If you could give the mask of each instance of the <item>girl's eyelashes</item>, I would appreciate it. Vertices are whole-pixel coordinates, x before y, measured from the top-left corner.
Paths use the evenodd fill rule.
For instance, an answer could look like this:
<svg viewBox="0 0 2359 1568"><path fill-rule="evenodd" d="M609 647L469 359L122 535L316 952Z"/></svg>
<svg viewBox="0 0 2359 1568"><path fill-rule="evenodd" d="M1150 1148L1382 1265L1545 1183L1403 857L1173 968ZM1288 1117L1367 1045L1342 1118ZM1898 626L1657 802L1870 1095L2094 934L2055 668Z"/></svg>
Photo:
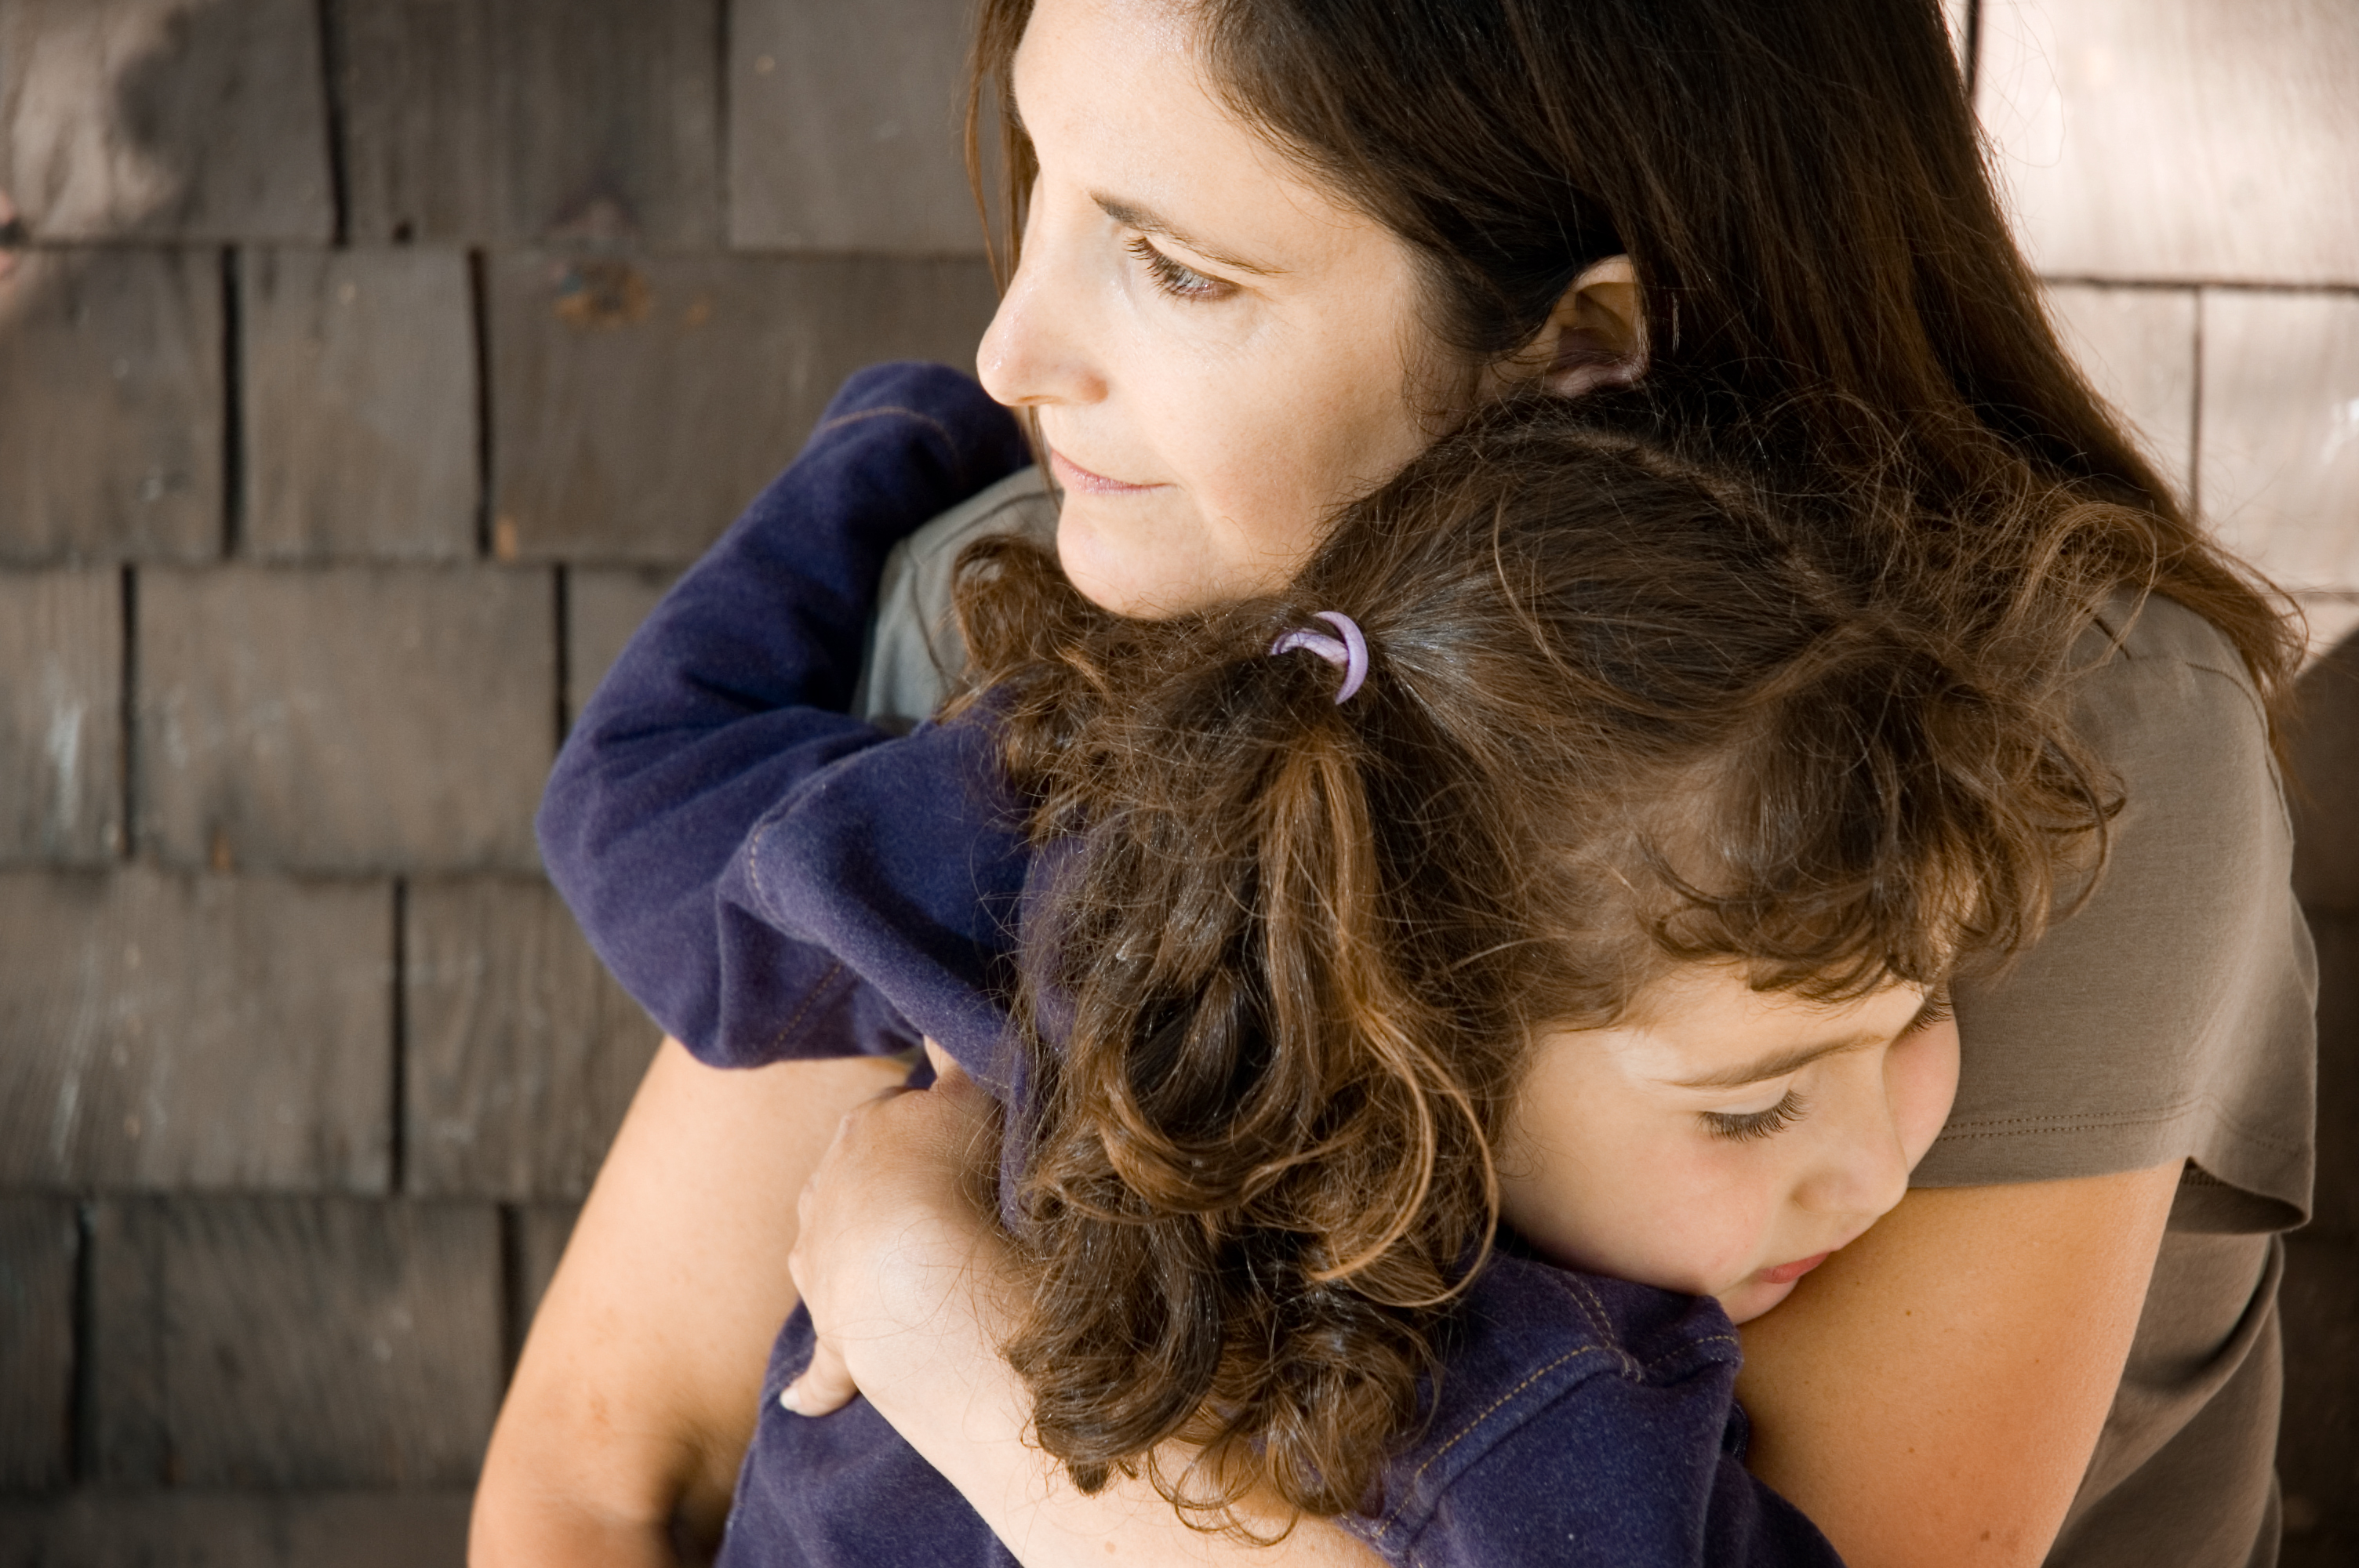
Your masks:
<svg viewBox="0 0 2359 1568"><path fill-rule="evenodd" d="M1702 1119L1714 1136L1740 1141L1771 1137L1801 1118L1808 1107L1797 1091L1789 1089L1777 1103L1764 1110L1744 1113L1703 1112Z"/></svg>
<svg viewBox="0 0 2359 1568"><path fill-rule="evenodd" d="M1930 997L1911 1023L1907 1033L1915 1033L1950 1022L1955 1017L1951 993L1945 986Z"/></svg>
<svg viewBox="0 0 2359 1568"><path fill-rule="evenodd" d="M1127 243L1127 249L1142 264L1157 289L1173 297L1190 300L1208 300L1223 297L1232 287L1181 265L1161 252L1143 235L1135 237Z"/></svg>

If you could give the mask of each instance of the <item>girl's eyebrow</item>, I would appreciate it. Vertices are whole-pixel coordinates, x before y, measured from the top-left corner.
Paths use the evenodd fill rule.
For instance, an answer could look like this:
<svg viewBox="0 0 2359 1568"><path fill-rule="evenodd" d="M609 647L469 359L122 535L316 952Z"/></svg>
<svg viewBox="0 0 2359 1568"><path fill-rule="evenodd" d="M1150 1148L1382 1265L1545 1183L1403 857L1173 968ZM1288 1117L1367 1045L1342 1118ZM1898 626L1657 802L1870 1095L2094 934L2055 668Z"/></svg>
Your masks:
<svg viewBox="0 0 2359 1568"><path fill-rule="evenodd" d="M1791 1074L1824 1056L1884 1042L1882 1036L1865 1032L1858 1033L1796 1047L1745 1064L1694 1078L1669 1080L1673 1087L1696 1089L1712 1089L1739 1087Z"/></svg>
<svg viewBox="0 0 2359 1568"><path fill-rule="evenodd" d="M1142 204L1093 191L1092 200L1112 221L1145 233L1164 238L1221 266L1256 276L1275 276L1278 269L1247 261L1189 235L1153 210Z"/></svg>
<svg viewBox="0 0 2359 1568"><path fill-rule="evenodd" d="M1853 1049L1887 1043L1886 1037L1873 1032L1859 1031L1835 1038L1803 1045L1731 1068L1690 1079L1669 1080L1671 1087L1694 1089L1719 1089L1739 1087L1788 1075L1822 1057ZM1919 1027L1948 1002L1946 986L1930 992L1918 1011L1891 1039L1901 1038Z"/></svg>

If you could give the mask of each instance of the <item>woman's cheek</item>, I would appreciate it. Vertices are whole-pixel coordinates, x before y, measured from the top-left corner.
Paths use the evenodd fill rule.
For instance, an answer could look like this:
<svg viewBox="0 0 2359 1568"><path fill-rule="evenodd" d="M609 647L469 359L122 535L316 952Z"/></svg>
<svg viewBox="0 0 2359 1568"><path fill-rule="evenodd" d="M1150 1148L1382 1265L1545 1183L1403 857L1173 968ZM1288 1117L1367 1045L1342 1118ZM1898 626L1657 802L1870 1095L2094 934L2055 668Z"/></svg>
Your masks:
<svg viewBox="0 0 2359 1568"><path fill-rule="evenodd" d="M1197 508L1228 550L1261 576L1275 572L1279 582L1314 551L1336 511L1385 483L1429 443L1396 368L1379 379L1333 366L1255 365L1236 374L1212 378L1218 402L1197 407L1201 418L1165 425L1158 442L1185 468ZM1280 395L1255 397L1239 381L1270 384ZM1332 379L1343 383L1323 395L1310 384ZM1196 398L1183 395L1169 406L1185 406Z"/></svg>

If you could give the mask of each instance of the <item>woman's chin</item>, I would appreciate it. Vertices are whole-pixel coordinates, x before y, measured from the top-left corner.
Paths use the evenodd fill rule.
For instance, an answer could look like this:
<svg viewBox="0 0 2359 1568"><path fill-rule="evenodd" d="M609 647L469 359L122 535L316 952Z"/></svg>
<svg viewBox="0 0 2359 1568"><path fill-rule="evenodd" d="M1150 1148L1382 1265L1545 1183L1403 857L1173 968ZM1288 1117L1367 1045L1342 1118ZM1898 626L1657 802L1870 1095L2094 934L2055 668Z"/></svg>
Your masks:
<svg viewBox="0 0 2359 1568"><path fill-rule="evenodd" d="M1055 546L1060 564L1075 589L1097 606L1119 615L1147 619L1181 613L1202 605L1214 596L1205 589L1206 563L1200 552L1171 552L1165 532L1140 519L1105 519L1095 515L1086 498L1068 494L1060 514Z"/></svg>
<svg viewBox="0 0 2359 1568"><path fill-rule="evenodd" d="M1060 511L1055 545L1060 565L1077 590L1102 609L1122 615L1141 615L1141 584L1133 561L1106 536L1104 532L1069 494Z"/></svg>

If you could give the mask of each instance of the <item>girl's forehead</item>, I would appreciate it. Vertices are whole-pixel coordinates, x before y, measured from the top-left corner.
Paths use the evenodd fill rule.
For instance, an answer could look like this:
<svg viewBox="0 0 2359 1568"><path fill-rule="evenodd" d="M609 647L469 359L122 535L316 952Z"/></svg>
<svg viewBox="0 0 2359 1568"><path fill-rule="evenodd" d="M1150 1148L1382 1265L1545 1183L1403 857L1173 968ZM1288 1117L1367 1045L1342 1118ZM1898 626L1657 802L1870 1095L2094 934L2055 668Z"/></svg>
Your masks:
<svg viewBox="0 0 2359 1568"><path fill-rule="evenodd" d="M1691 963L1675 969L1647 986L1621 1022L1607 1028L1577 1032L1559 1038L1591 1049L1619 1076L1650 1087L1678 1089L1730 1088L1782 1076L1825 1054L1889 1044L1914 1024L1926 1005L1928 992L1917 986L1898 982L1856 998L1825 1002L1792 992L1756 990L1741 966Z"/></svg>

